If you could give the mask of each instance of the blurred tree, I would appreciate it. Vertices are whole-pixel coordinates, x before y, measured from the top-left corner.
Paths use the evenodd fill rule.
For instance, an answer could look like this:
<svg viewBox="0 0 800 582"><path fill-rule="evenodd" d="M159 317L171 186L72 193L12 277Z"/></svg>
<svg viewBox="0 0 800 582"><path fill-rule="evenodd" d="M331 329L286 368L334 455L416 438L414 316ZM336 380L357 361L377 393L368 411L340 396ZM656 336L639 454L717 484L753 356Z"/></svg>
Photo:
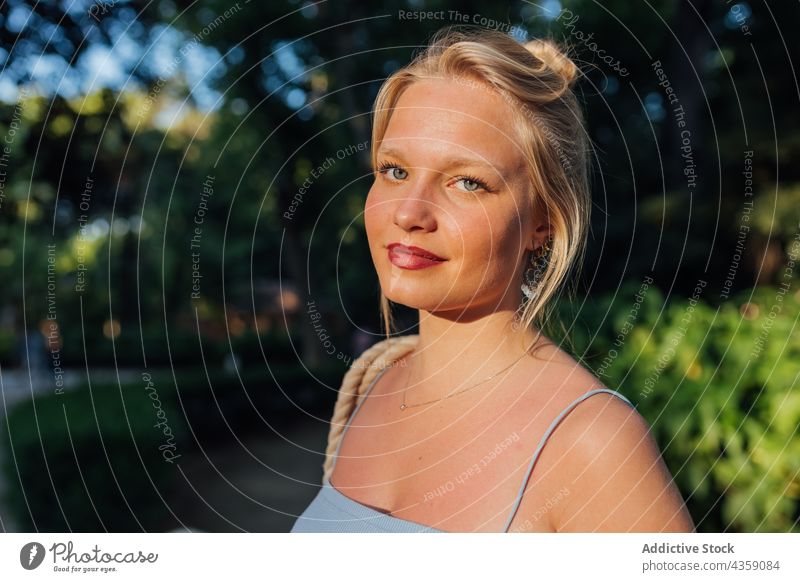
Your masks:
<svg viewBox="0 0 800 582"><path fill-rule="evenodd" d="M777 279L797 221L775 231L770 220L781 207L792 217L790 200L800 178L793 163L800 141L790 130L797 124L798 84L790 66L797 57L797 46L786 42L782 26L796 14L796 6L663 0L644 5L614 2L600 6L591 0L493 5L477 2L387 2L378 7L366 2L281 2L262 5L226 0L159 2L116 2L113 6L84 3L31 3L15 0L0 7L0 31L8 47L3 77L22 84L38 70L39 90L66 88L51 71L67 66L76 86L99 73L130 72L134 88L120 83L78 105L64 99L40 100L35 108L42 121L17 140L14 172L5 188L12 201L0 211L7 235L34 241L25 224L50 224L53 240L68 241L75 234L76 206L90 176L94 180L91 214L120 232L109 239L108 271L119 317L149 321L194 317L194 307L219 319L229 308L257 313L265 300L255 289L279 279L298 299L294 312L279 298L304 360L313 364L323 357L321 341L302 310L308 300L322 306L340 351L347 350L348 319L367 329L378 330L377 283L371 271L360 212L371 177L367 152L372 101L383 78L413 57L433 31L447 24L481 24L504 28L522 38L548 34L566 43L584 71L580 89L596 154L594 227L583 279L590 292L614 290L620 281L650 274L670 293L689 293L699 277L709 281L709 294L727 283L742 236L745 152L752 151L752 179L760 225L744 245L745 261L732 279L733 290ZM204 182L211 176L214 186L202 232L202 302L190 302L193 267L190 246ZM402 17L400 11L424 10L443 16L419 20ZM118 55L113 67L91 55L100 48ZM146 252L156 253L137 275L130 267ZM681 127L666 87L677 97L686 126ZM142 284L149 286L141 317L132 306L141 299ZM36 65L39 55L59 61L55 69ZM0 255L0 269L16 261L13 250ZM613 69L600 55L614 55L625 72ZM91 307L103 321L104 302L93 301ZM690 152L684 148L682 129L690 130ZM12 117L14 105L3 108L4 121ZM160 247L142 244L146 232ZM662 64L664 77L659 77L653 63Z"/></svg>

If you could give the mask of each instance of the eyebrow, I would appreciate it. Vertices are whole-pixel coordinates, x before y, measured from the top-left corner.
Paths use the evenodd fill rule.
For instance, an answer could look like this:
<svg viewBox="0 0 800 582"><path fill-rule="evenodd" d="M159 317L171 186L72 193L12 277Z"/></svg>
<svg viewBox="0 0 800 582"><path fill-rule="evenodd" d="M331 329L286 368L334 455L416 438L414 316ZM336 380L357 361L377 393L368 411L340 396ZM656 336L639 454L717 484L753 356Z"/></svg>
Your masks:
<svg viewBox="0 0 800 582"><path fill-rule="evenodd" d="M481 166L496 172L501 176L507 176L504 168L489 163L478 158L468 157L456 157L448 157L448 161L445 169L450 169L455 167L472 166ZM377 152L378 156L383 155L395 157L399 159L405 159L401 151L395 148L389 147L380 147Z"/></svg>

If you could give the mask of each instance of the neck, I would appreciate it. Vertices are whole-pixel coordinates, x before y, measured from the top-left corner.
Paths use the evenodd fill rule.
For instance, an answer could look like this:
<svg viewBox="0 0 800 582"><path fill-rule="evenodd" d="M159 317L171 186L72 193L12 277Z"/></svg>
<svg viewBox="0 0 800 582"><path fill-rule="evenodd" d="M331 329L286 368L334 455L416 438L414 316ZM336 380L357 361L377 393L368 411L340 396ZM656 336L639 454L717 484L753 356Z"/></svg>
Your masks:
<svg viewBox="0 0 800 582"><path fill-rule="evenodd" d="M510 365L509 374L517 369L516 363L522 361L534 345L545 340L536 329L523 329L513 324L515 314L510 310L499 310L470 319L453 317L420 310L419 341L410 358L409 378L415 402L428 397L435 398L442 394L443 389L449 392L475 384L499 372L498 379L507 373L503 370Z"/></svg>

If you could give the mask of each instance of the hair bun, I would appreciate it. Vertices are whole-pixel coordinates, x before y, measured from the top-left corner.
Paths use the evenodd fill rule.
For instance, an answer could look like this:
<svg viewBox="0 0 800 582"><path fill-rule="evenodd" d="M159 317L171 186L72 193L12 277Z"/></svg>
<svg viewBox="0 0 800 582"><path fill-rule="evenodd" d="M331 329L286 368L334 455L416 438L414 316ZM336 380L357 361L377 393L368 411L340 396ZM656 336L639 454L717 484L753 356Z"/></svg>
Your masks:
<svg viewBox="0 0 800 582"><path fill-rule="evenodd" d="M578 68L574 63L559 47L554 41L546 39L534 39L524 44L525 48L549 68L561 76L564 80L567 86L571 86L575 82L578 75Z"/></svg>

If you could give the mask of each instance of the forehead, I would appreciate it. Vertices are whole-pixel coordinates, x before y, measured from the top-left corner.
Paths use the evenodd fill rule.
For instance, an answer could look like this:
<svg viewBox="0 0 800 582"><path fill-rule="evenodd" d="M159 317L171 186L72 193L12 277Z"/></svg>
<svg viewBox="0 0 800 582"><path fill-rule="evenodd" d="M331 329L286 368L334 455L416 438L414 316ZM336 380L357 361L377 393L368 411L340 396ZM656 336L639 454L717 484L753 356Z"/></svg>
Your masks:
<svg viewBox="0 0 800 582"><path fill-rule="evenodd" d="M413 83L405 90L397 101L381 144L432 162L448 154L466 155L480 159L495 166L500 170L517 168L523 160L523 155L514 126L514 107L488 85L471 80L445 79L422 79Z"/></svg>

